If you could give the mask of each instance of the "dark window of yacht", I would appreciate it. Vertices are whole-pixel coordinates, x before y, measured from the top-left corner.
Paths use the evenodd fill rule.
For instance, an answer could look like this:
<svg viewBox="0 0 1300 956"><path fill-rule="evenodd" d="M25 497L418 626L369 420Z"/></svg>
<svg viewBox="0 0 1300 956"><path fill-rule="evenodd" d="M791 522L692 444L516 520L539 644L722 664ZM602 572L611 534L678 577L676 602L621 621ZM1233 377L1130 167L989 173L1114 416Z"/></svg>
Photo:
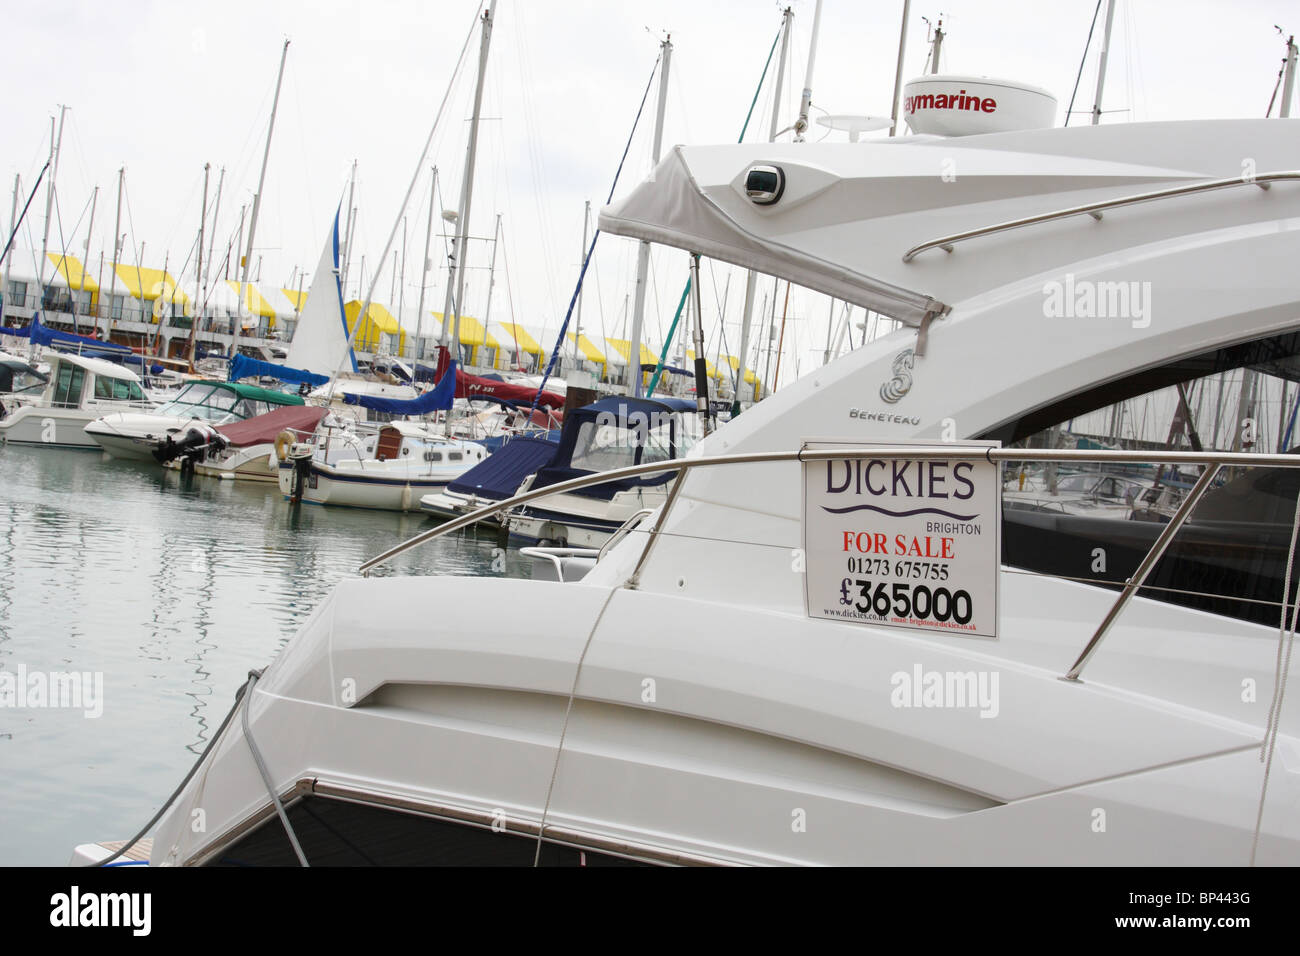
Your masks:
<svg viewBox="0 0 1300 956"><path fill-rule="evenodd" d="M308 862L313 866L533 866L537 838L508 831L494 831L490 826L470 824L374 806L308 795L285 809ZM209 866L296 866L300 865L278 817L274 816L220 854ZM540 861L543 866L605 866L638 865L634 862L603 853L544 842Z"/></svg>
<svg viewBox="0 0 1300 956"><path fill-rule="evenodd" d="M982 438L1001 440L1007 447L1296 453L1300 442L1300 333L1286 333L1184 358L1066 398L988 431ZM1139 464L1106 467L1086 462L1047 464L1027 460L1003 465L1003 560L1009 567L1118 588L1130 577L1199 476L1201 468ZM1222 469L1149 577L1141 596L1275 626L1279 621L1293 517L1300 488L1300 469L1235 467Z"/></svg>
<svg viewBox="0 0 1300 956"><path fill-rule="evenodd" d="M56 378L52 402L54 406L71 407L79 407L81 400L85 373L83 369L65 362L60 363Z"/></svg>

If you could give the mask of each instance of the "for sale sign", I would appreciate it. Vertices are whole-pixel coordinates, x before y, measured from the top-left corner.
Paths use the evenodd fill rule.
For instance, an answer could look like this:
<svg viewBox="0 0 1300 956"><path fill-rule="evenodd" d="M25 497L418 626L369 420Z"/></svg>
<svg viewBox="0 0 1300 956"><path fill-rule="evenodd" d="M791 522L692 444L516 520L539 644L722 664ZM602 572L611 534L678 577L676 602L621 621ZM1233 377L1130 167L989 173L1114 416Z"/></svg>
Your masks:
<svg viewBox="0 0 1300 956"><path fill-rule="evenodd" d="M1000 468L983 454L996 443L954 443L952 458L842 458L804 462L804 532L806 609L811 617L997 638L1001 516ZM873 446L857 442L805 441L806 450L849 448L868 450Z"/></svg>

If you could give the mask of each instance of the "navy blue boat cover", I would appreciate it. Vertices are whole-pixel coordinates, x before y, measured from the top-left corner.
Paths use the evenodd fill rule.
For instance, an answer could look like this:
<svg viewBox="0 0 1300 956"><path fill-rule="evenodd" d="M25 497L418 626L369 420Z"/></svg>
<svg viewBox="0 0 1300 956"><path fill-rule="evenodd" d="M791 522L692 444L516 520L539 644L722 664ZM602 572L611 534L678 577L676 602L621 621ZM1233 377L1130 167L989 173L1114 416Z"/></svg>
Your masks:
<svg viewBox="0 0 1300 956"><path fill-rule="evenodd" d="M448 484L448 491L463 494L470 494L493 500L503 500L514 495L523 480L549 463L558 449L558 442L535 438L519 436L512 439L477 465L463 473L458 479Z"/></svg>

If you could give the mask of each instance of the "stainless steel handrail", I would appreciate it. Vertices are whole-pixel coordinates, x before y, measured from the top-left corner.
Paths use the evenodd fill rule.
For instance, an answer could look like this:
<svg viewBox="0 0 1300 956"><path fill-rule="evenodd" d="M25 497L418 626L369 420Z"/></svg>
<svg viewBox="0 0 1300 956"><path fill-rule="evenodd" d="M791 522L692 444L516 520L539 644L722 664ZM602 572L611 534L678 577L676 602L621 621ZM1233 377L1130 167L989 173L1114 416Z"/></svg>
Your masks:
<svg viewBox="0 0 1300 956"><path fill-rule="evenodd" d="M1249 179L1238 177L1207 181L1106 200L1008 221L943 237L914 246L903 254L902 261L907 264L919 253L938 247L950 253L955 243L1000 232L1084 214L1100 221L1102 210L1244 185L1253 185L1267 191L1273 182L1300 181L1300 171L1281 171L1255 175Z"/></svg>
<svg viewBox="0 0 1300 956"><path fill-rule="evenodd" d="M358 570L363 574L410 549L519 505L541 498L619 480L667 471L686 471L696 468L776 462L802 462L846 459L903 458L918 460L958 459L963 460L1067 462L1077 461L1098 463L1300 467L1300 456L1235 452L1176 452L1101 450L999 448L973 449L937 444L928 446L886 445L871 447L824 448L793 451L747 453L685 459L674 459L591 474L529 491L488 505L415 536L363 563Z"/></svg>
<svg viewBox="0 0 1300 956"><path fill-rule="evenodd" d="M807 449L680 459L592 474L521 494L483 508L411 538L361 565L360 572L367 576L370 569L414 547L527 501L628 477L671 470L681 472L701 467L772 462L805 462L848 459L985 460L994 463L1005 461L1067 461L1205 465L1205 470L1153 544L1063 679L1075 683L1116 619L1142 585L1223 465L1300 468L1300 455L1258 454L1235 452L1178 452L1057 449L978 448L937 445L931 446L887 446ZM685 480L679 474L632 572L622 586L635 591L643 569Z"/></svg>

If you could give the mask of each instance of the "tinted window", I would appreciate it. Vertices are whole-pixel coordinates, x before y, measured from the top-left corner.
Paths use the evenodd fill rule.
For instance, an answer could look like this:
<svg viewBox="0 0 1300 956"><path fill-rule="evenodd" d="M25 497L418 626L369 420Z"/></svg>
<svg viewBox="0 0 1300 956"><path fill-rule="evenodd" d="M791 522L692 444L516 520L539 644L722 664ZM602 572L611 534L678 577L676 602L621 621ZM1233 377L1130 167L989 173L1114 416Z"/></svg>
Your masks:
<svg viewBox="0 0 1300 956"><path fill-rule="evenodd" d="M1008 447L1293 453L1300 442L1300 334L1291 332L1182 359L1091 390L1012 420L982 437L1004 440ZM1004 562L1014 567L1118 587L1131 575L1200 474L1200 469L1136 464L1103 468L1095 463L1046 464L1030 461L1003 465ZM1144 596L1272 625L1277 625L1300 474L1291 468L1223 468L1146 582Z"/></svg>
<svg viewBox="0 0 1300 956"><path fill-rule="evenodd" d="M58 368L53 395L53 405L75 407L80 405L84 381L84 369L62 362Z"/></svg>

